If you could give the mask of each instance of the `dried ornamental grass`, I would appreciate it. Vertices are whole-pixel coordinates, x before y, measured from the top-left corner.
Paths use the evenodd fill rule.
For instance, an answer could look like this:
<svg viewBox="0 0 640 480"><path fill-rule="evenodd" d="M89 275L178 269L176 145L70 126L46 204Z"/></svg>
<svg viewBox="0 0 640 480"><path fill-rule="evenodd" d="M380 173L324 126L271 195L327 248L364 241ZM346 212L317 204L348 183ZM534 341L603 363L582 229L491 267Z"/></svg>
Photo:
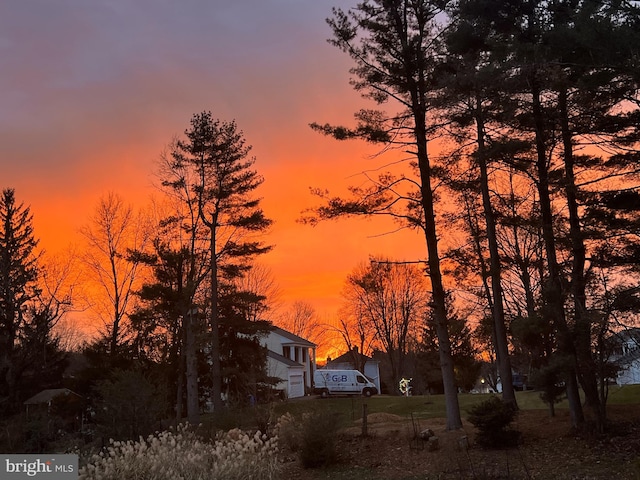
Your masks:
<svg viewBox="0 0 640 480"><path fill-rule="evenodd" d="M123 442L111 441L108 449L98 455L94 455L89 464L79 470L79 480L125 480L130 479L163 480L247 479L266 480L276 478L279 465L277 457L277 437L270 438L258 431L252 436L238 429L233 430L219 435L214 443L208 443L201 440L185 426L181 426L176 432L164 431L135 442Z"/></svg>
<svg viewBox="0 0 640 480"><path fill-rule="evenodd" d="M302 433L302 427L301 422L296 419L291 413L287 412L279 418L274 428L274 432L278 439L281 449L293 452L298 451L301 443Z"/></svg>

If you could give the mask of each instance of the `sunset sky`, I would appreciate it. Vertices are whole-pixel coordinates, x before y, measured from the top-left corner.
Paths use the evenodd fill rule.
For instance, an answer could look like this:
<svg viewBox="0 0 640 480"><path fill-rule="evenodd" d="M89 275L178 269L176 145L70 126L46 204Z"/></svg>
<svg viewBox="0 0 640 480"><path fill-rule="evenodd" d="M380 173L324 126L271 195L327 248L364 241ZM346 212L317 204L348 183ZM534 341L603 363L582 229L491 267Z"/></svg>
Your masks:
<svg viewBox="0 0 640 480"><path fill-rule="evenodd" d="M0 6L0 187L16 189L17 199L32 207L36 232L44 249L54 253L81 241L77 229L87 222L99 198L113 191L138 207L144 205L154 191L154 163L171 140L185 131L193 114L208 109L220 120L236 120L256 158L256 168L266 179L259 192L266 214L276 221L266 241L276 246L262 261L271 268L285 301L309 301L320 315L332 316L340 302L340 291L347 273L371 254L413 260L424 257L424 240L415 232L381 236L395 227L387 221L343 220L312 227L295 222L302 210L316 204L308 187L325 187L336 193L344 192L345 186L364 182L363 171L380 167L385 161L369 157L377 150L363 144L338 142L310 130L309 122L350 123L353 112L365 104L349 85L350 58L326 42L331 33L325 21L334 5L347 9L353 3L336 0L4 0Z"/></svg>

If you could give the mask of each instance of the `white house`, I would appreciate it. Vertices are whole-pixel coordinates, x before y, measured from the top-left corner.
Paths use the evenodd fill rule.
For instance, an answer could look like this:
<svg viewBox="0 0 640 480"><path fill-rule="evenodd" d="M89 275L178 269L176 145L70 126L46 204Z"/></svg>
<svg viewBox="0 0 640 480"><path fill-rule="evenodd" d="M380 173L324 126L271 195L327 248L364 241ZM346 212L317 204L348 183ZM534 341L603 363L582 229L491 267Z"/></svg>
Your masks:
<svg viewBox="0 0 640 480"><path fill-rule="evenodd" d="M616 364L619 368L616 378L617 385L640 384L640 328L630 328L617 333L614 337L616 343L614 353L611 358L611 361Z"/></svg>
<svg viewBox="0 0 640 480"><path fill-rule="evenodd" d="M314 369L316 364L315 356L316 352L316 344L278 327L274 328L261 342L268 349L267 356L267 372L269 376L276 377L282 380L274 387L284 392L286 398L295 398L304 396L306 391L311 389Z"/></svg>

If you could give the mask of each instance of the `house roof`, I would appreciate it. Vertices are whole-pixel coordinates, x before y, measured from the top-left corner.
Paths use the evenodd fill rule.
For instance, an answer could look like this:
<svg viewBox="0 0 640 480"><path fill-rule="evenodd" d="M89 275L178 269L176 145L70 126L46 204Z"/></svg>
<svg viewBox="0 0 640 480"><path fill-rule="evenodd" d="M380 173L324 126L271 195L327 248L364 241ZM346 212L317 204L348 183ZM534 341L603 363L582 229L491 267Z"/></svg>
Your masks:
<svg viewBox="0 0 640 480"><path fill-rule="evenodd" d="M347 351L347 352L327 362L327 365L343 363L353 364L353 351ZM358 352L356 352L360 357L362 359L366 362L373 362L374 360L373 358Z"/></svg>
<svg viewBox="0 0 640 480"><path fill-rule="evenodd" d="M625 344L629 345L628 349L625 353L613 355L612 360L621 367L625 367L632 364L640 359L640 328L634 328L625 329L615 333L612 337L619 346Z"/></svg>
<svg viewBox="0 0 640 480"><path fill-rule="evenodd" d="M627 328L616 333L615 336L623 340L632 340L640 342L640 328L636 327L630 327L632 328Z"/></svg>
<svg viewBox="0 0 640 480"><path fill-rule="evenodd" d="M47 389L42 391L23 402L26 405L42 404L47 403L59 396L64 395L74 395L75 397L82 398L81 396L70 390L66 388L61 388L57 389Z"/></svg>
<svg viewBox="0 0 640 480"><path fill-rule="evenodd" d="M289 340L293 343L298 344L309 347L315 347L317 345L303 338L285 330L279 327L273 326L273 332Z"/></svg>
<svg viewBox="0 0 640 480"><path fill-rule="evenodd" d="M291 367L304 367L303 365L290 359L270 350L267 350L267 356L279 362Z"/></svg>

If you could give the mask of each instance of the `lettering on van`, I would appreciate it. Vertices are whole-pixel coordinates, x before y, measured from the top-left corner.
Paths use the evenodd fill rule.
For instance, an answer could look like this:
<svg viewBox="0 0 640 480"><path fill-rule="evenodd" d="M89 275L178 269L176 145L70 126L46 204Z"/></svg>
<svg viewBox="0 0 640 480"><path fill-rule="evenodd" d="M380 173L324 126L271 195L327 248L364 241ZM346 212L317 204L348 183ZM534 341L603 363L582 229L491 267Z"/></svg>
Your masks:
<svg viewBox="0 0 640 480"><path fill-rule="evenodd" d="M326 383L327 382L331 381L332 382L347 382L349 377L345 374L340 375L334 374L335 375L327 374L322 374L323 377Z"/></svg>

